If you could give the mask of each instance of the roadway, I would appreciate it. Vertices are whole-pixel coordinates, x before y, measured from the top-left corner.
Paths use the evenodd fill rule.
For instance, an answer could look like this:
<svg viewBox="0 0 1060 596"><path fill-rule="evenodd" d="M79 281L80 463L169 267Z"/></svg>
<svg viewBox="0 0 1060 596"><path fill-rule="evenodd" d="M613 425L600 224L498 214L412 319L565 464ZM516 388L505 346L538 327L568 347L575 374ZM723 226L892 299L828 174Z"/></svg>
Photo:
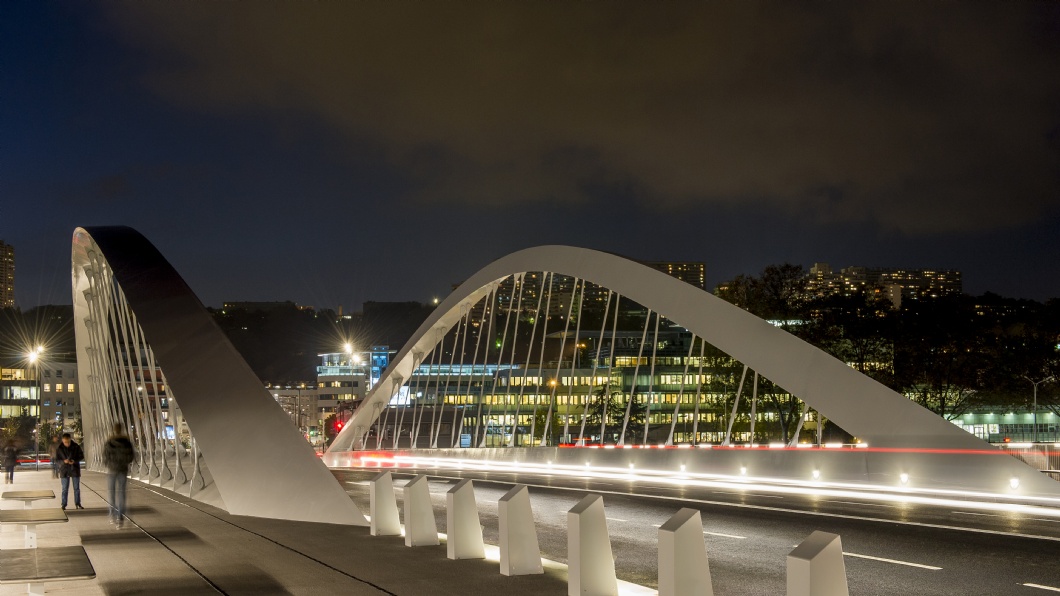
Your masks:
<svg viewBox="0 0 1060 596"><path fill-rule="evenodd" d="M657 528L682 506L701 510L714 590L720 594L782 594L785 590L785 556L815 529L841 535L851 595L1060 594L1060 511L1046 509L1022 513L995 510L957 502L934 504L883 501L847 495L841 497L771 492L767 487L688 487L659 482L557 476L527 472L427 470L439 531L445 530L445 493L459 478L473 478L486 542L497 544L497 500L516 482L529 485L543 557L566 563L566 512L587 492L603 494L617 573L621 579L654 588L657 580ZM378 470L332 470L358 505L368 511L367 480ZM397 487L420 471L404 468L394 470Z"/></svg>

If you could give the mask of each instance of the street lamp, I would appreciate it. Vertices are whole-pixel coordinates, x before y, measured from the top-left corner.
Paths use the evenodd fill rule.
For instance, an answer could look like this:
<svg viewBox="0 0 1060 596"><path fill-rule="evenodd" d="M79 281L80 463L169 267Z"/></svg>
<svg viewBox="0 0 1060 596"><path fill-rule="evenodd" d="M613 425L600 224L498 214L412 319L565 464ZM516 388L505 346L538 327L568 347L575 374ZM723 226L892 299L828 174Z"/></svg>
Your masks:
<svg viewBox="0 0 1060 596"><path fill-rule="evenodd" d="M1050 382L1054 380L1054 376L1049 376L1036 381L1025 375L1024 378L1032 384L1033 388L1033 442L1038 443L1037 405L1037 399L1038 385L1041 384Z"/></svg>
<svg viewBox="0 0 1060 596"><path fill-rule="evenodd" d="M40 360L44 350L43 346L38 345L35 350L32 350L27 353L27 359L29 363L35 365L36 372L38 408L33 435L35 452L35 470L39 470L39 441L40 443L39 430L41 425L42 407L43 407L42 396L41 373L40 368L41 364Z"/></svg>

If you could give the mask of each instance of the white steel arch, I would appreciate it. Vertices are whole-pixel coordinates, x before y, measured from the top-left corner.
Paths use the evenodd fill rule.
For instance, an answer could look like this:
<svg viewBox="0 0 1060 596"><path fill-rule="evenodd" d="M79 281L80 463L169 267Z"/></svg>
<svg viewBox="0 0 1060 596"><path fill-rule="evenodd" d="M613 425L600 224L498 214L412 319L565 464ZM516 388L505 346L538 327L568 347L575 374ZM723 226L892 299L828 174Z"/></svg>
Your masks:
<svg viewBox="0 0 1060 596"><path fill-rule="evenodd" d="M362 448L365 435L402 383L434 348L436 343L473 306L508 276L531 271L543 271L583 279L614 291L665 316L776 383L850 433L878 448L892 447L973 450L993 449L990 445L808 343L711 294L675 278L634 261L605 252L565 246L543 246L517 251L484 267L447 297L394 358L386 373L335 440L328 452L335 453Z"/></svg>
<svg viewBox="0 0 1060 596"><path fill-rule="evenodd" d="M72 282L75 326L86 450L90 467L100 469L99 447L115 421L135 430L141 451L161 442L164 447L142 464L143 476L153 482L166 482L165 474L158 474L156 454L166 469L166 439L156 409L143 398L136 381L160 368L169 399L179 400L179 408L204 456L223 505L231 514L314 522L367 525L365 518L242 358L183 279L147 239L129 227L76 228L72 245ZM141 354L147 354L152 361L145 366Z"/></svg>

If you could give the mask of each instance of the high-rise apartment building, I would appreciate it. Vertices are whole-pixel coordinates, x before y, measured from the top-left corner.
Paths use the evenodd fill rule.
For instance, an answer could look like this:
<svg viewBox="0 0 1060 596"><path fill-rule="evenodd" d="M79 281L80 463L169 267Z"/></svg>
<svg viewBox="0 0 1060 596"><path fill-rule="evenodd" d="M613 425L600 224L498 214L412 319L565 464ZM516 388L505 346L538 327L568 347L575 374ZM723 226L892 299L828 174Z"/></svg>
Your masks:
<svg viewBox="0 0 1060 596"><path fill-rule="evenodd" d="M705 263L701 262L645 262L644 264L706 291L705 267Z"/></svg>
<svg viewBox="0 0 1060 596"><path fill-rule="evenodd" d="M810 297L849 296L870 292L877 293L889 299L896 308L905 300L915 300L963 293L962 272L955 270L887 268L874 268L859 266L846 267L835 273L827 263L815 263L810 269L807 279L807 292Z"/></svg>
<svg viewBox="0 0 1060 596"><path fill-rule="evenodd" d="M15 306L14 293L14 274L15 270L14 251L14 247L5 243L0 240L0 308L12 308Z"/></svg>

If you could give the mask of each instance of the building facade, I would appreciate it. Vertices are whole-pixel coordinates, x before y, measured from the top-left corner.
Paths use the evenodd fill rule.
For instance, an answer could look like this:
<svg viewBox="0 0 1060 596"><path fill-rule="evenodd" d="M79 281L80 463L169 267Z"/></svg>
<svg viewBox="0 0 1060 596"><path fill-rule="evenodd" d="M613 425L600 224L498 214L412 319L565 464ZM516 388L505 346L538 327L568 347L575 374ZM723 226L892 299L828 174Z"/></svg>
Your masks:
<svg viewBox="0 0 1060 596"><path fill-rule="evenodd" d="M41 419L43 423L49 422L61 426L63 432L71 432L76 430L77 422L80 418L80 389L76 362L46 362L41 368Z"/></svg>
<svg viewBox="0 0 1060 596"><path fill-rule="evenodd" d="M957 270L888 268L877 268L854 266L835 271L826 263L815 263L809 270L806 289L807 295L812 298L823 298L831 296L852 296L873 293L888 299L896 309L900 307L903 301L916 300L961 294L963 290L962 273Z"/></svg>
<svg viewBox="0 0 1060 596"><path fill-rule="evenodd" d="M0 240L0 308L13 308L15 305L14 290L15 276L15 262L14 247L5 243Z"/></svg>

